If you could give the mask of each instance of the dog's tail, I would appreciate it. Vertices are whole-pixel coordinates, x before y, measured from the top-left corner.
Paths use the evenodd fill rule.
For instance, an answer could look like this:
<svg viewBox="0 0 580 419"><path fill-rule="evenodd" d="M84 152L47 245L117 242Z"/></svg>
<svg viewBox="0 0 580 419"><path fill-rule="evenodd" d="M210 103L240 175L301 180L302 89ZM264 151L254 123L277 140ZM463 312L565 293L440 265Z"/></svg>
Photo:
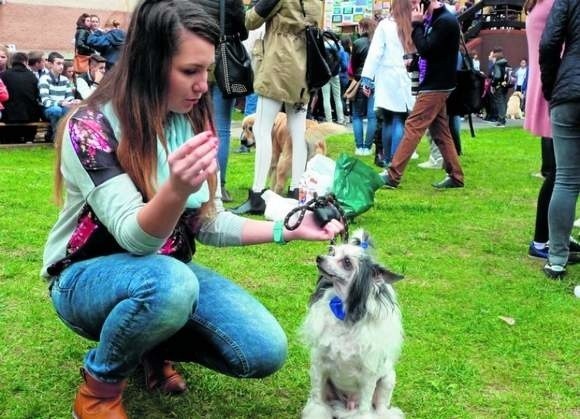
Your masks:
<svg viewBox="0 0 580 419"><path fill-rule="evenodd" d="M330 136L343 134L351 132L344 126L336 123L330 122L323 122L318 124L314 127L307 129L307 134L310 140L315 141L325 140L325 139Z"/></svg>

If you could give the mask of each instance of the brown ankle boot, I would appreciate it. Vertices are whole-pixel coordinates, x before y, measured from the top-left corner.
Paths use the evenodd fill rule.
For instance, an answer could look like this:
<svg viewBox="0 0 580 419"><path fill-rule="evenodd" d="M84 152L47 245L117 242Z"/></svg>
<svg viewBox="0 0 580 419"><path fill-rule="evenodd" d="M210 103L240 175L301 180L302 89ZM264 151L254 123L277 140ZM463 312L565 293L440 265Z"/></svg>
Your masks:
<svg viewBox="0 0 580 419"><path fill-rule="evenodd" d="M168 361L161 361L149 359L144 359L143 362L146 385L149 391L159 390L163 393L172 395L176 395L185 392L187 388L186 383L182 376L175 370L172 362Z"/></svg>
<svg viewBox="0 0 580 419"><path fill-rule="evenodd" d="M79 389L74 403L73 416L76 419L127 419L126 413L122 405L122 393L126 385L126 381L115 383L108 383L102 382L91 376L88 372L81 368L81 374L84 380Z"/></svg>

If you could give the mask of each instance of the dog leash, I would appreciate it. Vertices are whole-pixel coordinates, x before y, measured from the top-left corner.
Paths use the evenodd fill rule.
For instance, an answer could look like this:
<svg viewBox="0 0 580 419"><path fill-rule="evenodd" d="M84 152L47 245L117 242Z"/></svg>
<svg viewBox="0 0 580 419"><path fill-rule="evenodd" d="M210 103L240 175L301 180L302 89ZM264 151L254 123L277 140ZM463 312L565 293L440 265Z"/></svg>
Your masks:
<svg viewBox="0 0 580 419"><path fill-rule="evenodd" d="M321 228L334 218L343 223L344 229L340 234L342 241L346 242L349 236L348 227L348 220L342 208L336 199L335 194L327 194L327 195L316 197L293 209L287 214L284 220L284 225L287 230L292 231L299 227L303 220L307 211L313 211L315 222ZM291 218L298 212L298 218L291 224ZM334 245L337 242L335 237L329 242Z"/></svg>

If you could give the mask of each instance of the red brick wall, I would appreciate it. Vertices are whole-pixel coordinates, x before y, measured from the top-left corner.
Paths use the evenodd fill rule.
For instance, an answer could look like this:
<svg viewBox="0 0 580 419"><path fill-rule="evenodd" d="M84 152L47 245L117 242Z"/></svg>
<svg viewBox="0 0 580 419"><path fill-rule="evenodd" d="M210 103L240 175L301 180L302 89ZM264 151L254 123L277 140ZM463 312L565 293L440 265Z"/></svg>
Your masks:
<svg viewBox="0 0 580 419"><path fill-rule="evenodd" d="M482 30L476 40L470 41L468 47L472 51L477 51L479 55L481 70L487 73L488 63L488 57L490 52L494 47L499 46L503 47L504 55L512 68L518 68L521 59L527 58L527 43L525 30Z"/></svg>
<svg viewBox="0 0 580 419"><path fill-rule="evenodd" d="M61 52L67 57L72 57L74 50L73 42L77 18L83 13L96 14L100 17L102 26L111 17L116 17L125 28L128 23L128 13L119 11L89 9L77 8L6 3L8 4L0 5L0 44L14 44L18 50L24 51L37 50L48 52L53 51Z"/></svg>

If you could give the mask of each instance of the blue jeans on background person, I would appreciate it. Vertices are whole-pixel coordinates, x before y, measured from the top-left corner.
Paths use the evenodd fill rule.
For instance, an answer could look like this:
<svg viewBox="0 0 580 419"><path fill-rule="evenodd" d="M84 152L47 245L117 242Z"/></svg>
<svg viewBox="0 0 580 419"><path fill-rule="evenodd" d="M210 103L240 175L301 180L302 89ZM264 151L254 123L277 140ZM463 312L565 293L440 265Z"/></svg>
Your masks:
<svg viewBox="0 0 580 419"><path fill-rule="evenodd" d="M120 253L77 262L66 268L54 282L51 288L51 297L58 316L67 326L80 335L99 342L85 357L84 367L94 377L103 382L117 382L127 378L140 362L144 355L153 354L159 359L195 362L227 375L238 377L264 377L279 369L287 357L287 339L276 319L253 297L239 286L208 269L193 263L186 264L168 256L157 255L137 256L126 253Z"/></svg>
<svg viewBox="0 0 580 419"><path fill-rule="evenodd" d="M227 167L229 155L231 132L231 127L232 113L236 99L228 99L224 98L222 93L217 84L213 83L211 92L214 109L214 115L219 143L218 154L218 162L220 169L220 178L222 187L226 184Z"/></svg>
<svg viewBox="0 0 580 419"><path fill-rule="evenodd" d="M580 189L580 102L568 102L553 107L550 114L552 125L553 143L556 162L556 174L555 183L549 207L548 219L549 227L549 262L553 265L565 266L568 260L570 236L573 226L577 201Z"/></svg>
<svg viewBox="0 0 580 419"><path fill-rule="evenodd" d="M385 163L389 164L398 147L404 133L404 125L407 113L389 111L385 109L383 113L382 134L382 139L384 159Z"/></svg>
<svg viewBox="0 0 580 419"><path fill-rule="evenodd" d="M53 133L56 132L57 125L59 121L66 113L67 109L57 104L51 106L44 109L44 115L48 120L50 122Z"/></svg>
<svg viewBox="0 0 580 419"><path fill-rule="evenodd" d="M245 101L244 116L246 116L257 113L256 112L257 106L258 96L255 92L245 97Z"/></svg>
<svg viewBox="0 0 580 419"><path fill-rule="evenodd" d="M359 89L352 108L352 123L355 142L355 148L369 150L373 144L376 127L376 116L374 110L374 92L368 98L360 91L363 89ZM367 124L366 137L364 134L364 129L363 118L367 116Z"/></svg>

